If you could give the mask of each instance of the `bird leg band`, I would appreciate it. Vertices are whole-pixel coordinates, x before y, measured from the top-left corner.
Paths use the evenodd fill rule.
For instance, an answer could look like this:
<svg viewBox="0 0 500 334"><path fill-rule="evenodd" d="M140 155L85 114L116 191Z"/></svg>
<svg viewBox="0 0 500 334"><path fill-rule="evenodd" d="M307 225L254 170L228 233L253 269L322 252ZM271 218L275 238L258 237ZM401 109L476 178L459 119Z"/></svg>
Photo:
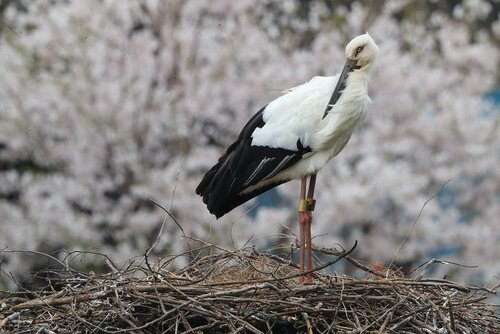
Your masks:
<svg viewBox="0 0 500 334"><path fill-rule="evenodd" d="M308 198L310 199L301 199L299 202L298 211L301 212L308 212L314 211L316 200L314 199Z"/></svg>

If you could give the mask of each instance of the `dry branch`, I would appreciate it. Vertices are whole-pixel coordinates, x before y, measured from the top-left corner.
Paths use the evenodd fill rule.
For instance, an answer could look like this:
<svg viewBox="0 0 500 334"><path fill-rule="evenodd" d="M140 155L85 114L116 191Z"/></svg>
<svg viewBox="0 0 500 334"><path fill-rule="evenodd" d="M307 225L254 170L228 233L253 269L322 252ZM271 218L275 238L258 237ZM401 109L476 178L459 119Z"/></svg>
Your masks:
<svg viewBox="0 0 500 334"><path fill-rule="evenodd" d="M297 277L300 275L296 266L274 255L264 255L250 248L237 251L225 251L204 257L198 257L186 267L174 272L167 271L168 261L150 266L129 266L123 270L116 269L107 274L100 275L80 273L66 265L62 268L52 286L25 294L13 293L0 300L0 333L77 333L82 332L105 333L156 333L161 332L184 333L389 333L500 333L500 318L484 300L490 291L445 280L403 277L385 268L378 272L353 258L349 251L321 250L340 257L317 267L322 268L344 258L366 272L363 278L327 275L314 271L314 284L299 285Z"/></svg>

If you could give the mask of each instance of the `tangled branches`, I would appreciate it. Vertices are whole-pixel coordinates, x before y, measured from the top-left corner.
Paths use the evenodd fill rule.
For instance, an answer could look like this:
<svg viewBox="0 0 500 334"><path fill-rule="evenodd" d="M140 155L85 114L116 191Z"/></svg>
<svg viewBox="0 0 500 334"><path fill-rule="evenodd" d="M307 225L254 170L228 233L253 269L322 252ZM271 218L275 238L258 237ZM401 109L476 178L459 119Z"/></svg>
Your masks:
<svg viewBox="0 0 500 334"><path fill-rule="evenodd" d="M500 319L484 301L489 291L458 284L447 280L426 279L421 277L405 278L387 269L365 267L348 255L349 251L339 253L335 259L318 267L323 268L344 257L366 271L365 277L356 279L344 276L328 275L315 271L313 284L298 285L298 269L293 263L273 255L260 253L250 248L236 251L226 251L194 259L185 268L175 271L167 270L172 260L151 266L147 261L121 270L116 269L105 275L85 274L66 267L56 280L47 288L28 292L7 294L0 302L0 331L31 333L74 333L85 332L108 333L156 333L160 332L189 333L330 333L500 333Z"/></svg>

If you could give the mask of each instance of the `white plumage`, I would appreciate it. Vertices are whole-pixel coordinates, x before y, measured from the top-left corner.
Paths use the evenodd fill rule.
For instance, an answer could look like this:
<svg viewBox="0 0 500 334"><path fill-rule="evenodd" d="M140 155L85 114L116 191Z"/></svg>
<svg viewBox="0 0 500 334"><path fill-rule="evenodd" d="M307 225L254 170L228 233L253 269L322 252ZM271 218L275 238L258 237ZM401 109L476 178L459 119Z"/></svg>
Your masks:
<svg viewBox="0 0 500 334"><path fill-rule="evenodd" d="M342 73L329 77L315 77L303 84L291 89L284 95L271 102L257 113L246 125L241 132L236 142L232 144L218 162L204 177L197 189L210 211L219 217L246 201L275 186L293 179L315 174L331 159L345 147L354 129L365 114L367 104L370 100L367 93L367 85L373 62L379 49L370 36L366 34L355 38L346 47L347 62Z"/></svg>
<svg viewBox="0 0 500 334"><path fill-rule="evenodd" d="M310 147L312 151L305 154L299 162L278 174L271 179L266 179L253 186L250 190L257 188L263 184L285 179L289 180L316 173L332 158L341 151L349 139L355 127L365 114L366 105L369 101L365 76L354 72L349 78L346 89L339 100L326 117L321 119L332 92L332 88L338 80L339 75L328 77L315 77L306 83L296 87L288 93L269 103L264 110L263 117L265 124L262 128L256 128L252 135L252 145L296 150L297 139L306 147ZM243 192L248 192L247 188Z"/></svg>

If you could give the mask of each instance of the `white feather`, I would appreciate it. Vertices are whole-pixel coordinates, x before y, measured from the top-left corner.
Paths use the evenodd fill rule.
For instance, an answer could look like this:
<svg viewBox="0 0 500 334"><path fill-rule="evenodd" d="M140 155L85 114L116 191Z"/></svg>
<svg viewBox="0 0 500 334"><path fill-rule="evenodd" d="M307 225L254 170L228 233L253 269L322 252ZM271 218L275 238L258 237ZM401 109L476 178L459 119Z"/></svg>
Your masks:
<svg viewBox="0 0 500 334"><path fill-rule="evenodd" d="M367 85L373 62L379 49L369 35L365 34L355 38L346 46L346 57L351 60L355 59L359 67L349 74L345 87L339 99L323 120L323 115L337 83L339 75L328 77L315 77L306 83L292 88L287 93L268 104L263 113L264 126L255 130L252 135L252 145L297 150L297 142L300 138L302 146L311 148L311 152L305 154L300 161L275 175L271 174L260 182L243 190L242 194L247 193L270 184L297 178L316 173L332 158L342 151L360 120L364 117L366 106L370 101L367 92ZM361 47L362 51L357 51Z"/></svg>
<svg viewBox="0 0 500 334"><path fill-rule="evenodd" d="M252 145L267 146L277 148L282 148L292 150L297 150L297 141L300 137L303 146L311 146L312 134L314 129L321 120L322 115L338 78L338 76L328 77L318 77L313 78L306 83L296 87L291 91L268 104L264 112L263 118L265 125L261 128L257 128L252 135Z"/></svg>
<svg viewBox="0 0 500 334"><path fill-rule="evenodd" d="M297 140L300 139L303 146L312 148L312 152L305 154L301 160L289 168L268 179L262 181L253 186L247 188L241 193L246 193L274 182L281 180L293 179L318 172L326 163L344 148L356 126L365 114L366 104L370 101L367 92L367 84L368 76L361 71L355 71L350 75L345 89L340 98L326 117L322 119L323 114L336 83L338 75L330 77L315 77L305 84L298 86L290 92L271 102L264 111L263 118L266 124L261 128L257 128L252 135L252 145L265 146L293 150L297 150Z"/></svg>

